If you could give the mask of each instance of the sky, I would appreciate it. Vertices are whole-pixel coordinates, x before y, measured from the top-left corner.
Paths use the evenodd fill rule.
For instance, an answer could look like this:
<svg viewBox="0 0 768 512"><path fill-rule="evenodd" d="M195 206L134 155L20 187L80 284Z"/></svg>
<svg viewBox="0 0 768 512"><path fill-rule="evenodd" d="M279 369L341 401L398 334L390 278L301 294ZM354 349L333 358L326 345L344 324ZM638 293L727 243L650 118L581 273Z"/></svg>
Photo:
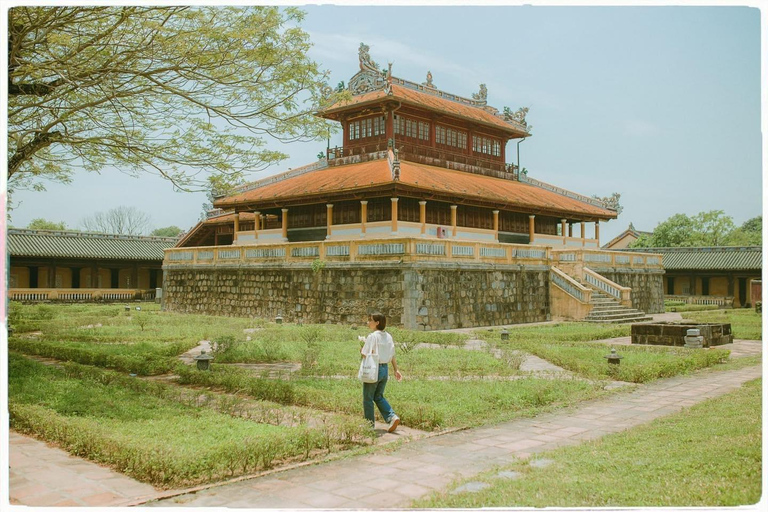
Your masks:
<svg viewBox="0 0 768 512"><path fill-rule="evenodd" d="M531 177L589 196L620 193L623 211L619 218L600 225L601 244L633 225L646 232L675 213L694 215L702 211L723 210L739 224L762 213L762 158L760 67L760 11L752 7L559 7L555 6L435 7L306 6L303 25L314 45L309 55L331 73L329 83L347 82L358 70L358 46L364 41L370 48L370 56L383 67L392 62L394 76L421 83L429 70L438 89L469 98L484 82L488 91L488 104L499 109L527 107L532 136L519 145L521 163ZM206 194L174 192L172 185L150 175L135 179L110 169L98 174L79 172L70 185L49 184L45 192L16 192L9 225L24 228L34 217L63 222L78 229L84 217L119 206L132 206L150 215L152 228L176 225L187 231L199 220ZM291 156L286 161L249 178L254 180L316 161L316 155L327 146L325 141L275 146ZM511 140L506 149L507 161L517 163L517 143ZM341 145L341 135L336 135L330 145Z"/></svg>

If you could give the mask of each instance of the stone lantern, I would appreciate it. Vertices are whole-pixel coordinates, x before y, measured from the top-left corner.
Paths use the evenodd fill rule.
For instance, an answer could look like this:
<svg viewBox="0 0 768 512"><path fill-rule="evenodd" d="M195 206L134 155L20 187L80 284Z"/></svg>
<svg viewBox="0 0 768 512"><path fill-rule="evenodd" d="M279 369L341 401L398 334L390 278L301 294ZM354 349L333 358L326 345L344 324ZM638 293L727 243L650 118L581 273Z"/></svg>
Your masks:
<svg viewBox="0 0 768 512"><path fill-rule="evenodd" d="M282 316L278 315L275 318L275 323L278 324L278 325L283 323L283 319Z"/></svg>
<svg viewBox="0 0 768 512"><path fill-rule="evenodd" d="M501 332L501 339L502 341L506 341L509 340L509 332L507 329L503 329Z"/></svg>
<svg viewBox="0 0 768 512"><path fill-rule="evenodd" d="M202 350L200 355L194 357L195 362L196 360L197 369L200 370L206 371L210 370L210 363L215 357L206 353L205 350Z"/></svg>
<svg viewBox="0 0 768 512"><path fill-rule="evenodd" d="M624 357L619 355L618 355L616 350L615 348L611 348L611 353L603 357L607 359L607 360L609 364L613 364L618 365L620 364L620 360Z"/></svg>

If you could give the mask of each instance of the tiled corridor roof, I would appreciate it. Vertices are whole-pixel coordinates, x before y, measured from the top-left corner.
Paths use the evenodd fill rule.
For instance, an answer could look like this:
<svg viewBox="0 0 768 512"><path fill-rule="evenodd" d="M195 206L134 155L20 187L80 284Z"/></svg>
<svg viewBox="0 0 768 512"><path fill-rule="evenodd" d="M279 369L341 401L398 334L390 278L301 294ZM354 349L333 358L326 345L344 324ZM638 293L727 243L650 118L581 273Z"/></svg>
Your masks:
<svg viewBox="0 0 768 512"><path fill-rule="evenodd" d="M15 229L9 229L7 239L8 253L13 257L67 258L82 259L131 260L147 260L162 261L164 257L163 249L174 247L177 241L175 238L131 236L75 232L71 231L54 231Z"/></svg>
<svg viewBox="0 0 768 512"><path fill-rule="evenodd" d="M762 247L748 246L746 247L691 247L639 248L627 249L634 252L650 252L663 254L663 265L666 270L762 270Z"/></svg>

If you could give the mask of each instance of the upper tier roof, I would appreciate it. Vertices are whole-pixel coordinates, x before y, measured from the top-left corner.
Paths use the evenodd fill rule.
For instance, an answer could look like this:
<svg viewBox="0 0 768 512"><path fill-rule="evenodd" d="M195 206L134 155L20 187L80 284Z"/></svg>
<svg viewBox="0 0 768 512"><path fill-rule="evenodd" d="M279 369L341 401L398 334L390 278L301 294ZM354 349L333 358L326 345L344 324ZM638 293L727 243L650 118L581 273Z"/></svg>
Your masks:
<svg viewBox="0 0 768 512"><path fill-rule="evenodd" d="M380 159L365 162L318 169L261 186L215 201L214 206L224 208L240 207L257 208L272 208L329 201L336 197L367 193L367 197L381 193L391 193L442 201L491 207L521 212L542 213L574 219L598 219L605 220L617 218L616 212L539 187L516 181L497 178L401 160L399 179L394 179L387 159Z"/></svg>
<svg viewBox="0 0 768 512"><path fill-rule="evenodd" d="M383 73L377 63L372 60L368 52L369 47L362 42L359 49L360 71L349 80L348 89L353 96L350 100L340 101L318 112L319 116L336 120L341 112L356 110L367 105L380 104L389 101L414 106L500 130L512 138L526 137L530 135L525 118L528 108L522 108L515 112L507 110L502 114L495 108L486 104L487 92L485 84L480 84L480 91L472 95L472 99L441 91L433 85L431 72L427 72L427 81L420 84L392 76L391 63L388 72Z"/></svg>
<svg viewBox="0 0 768 512"><path fill-rule="evenodd" d="M348 101L338 102L321 111L318 115L328 118L334 118L336 114L357 107L379 103L383 100L390 99L406 104L424 108L436 112L446 113L457 118L484 125L503 131L514 138L526 137L530 135L521 124L505 121L501 118L482 108L465 104L439 96L432 92L423 92L399 85L392 84L389 90L377 90L364 93L353 97Z"/></svg>

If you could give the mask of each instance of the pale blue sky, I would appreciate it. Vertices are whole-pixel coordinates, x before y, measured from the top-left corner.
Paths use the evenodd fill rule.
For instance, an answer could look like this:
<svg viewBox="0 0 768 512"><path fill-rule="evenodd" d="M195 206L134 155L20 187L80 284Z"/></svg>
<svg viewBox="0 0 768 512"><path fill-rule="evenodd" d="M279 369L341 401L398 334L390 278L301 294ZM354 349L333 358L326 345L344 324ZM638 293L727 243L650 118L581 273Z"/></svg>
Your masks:
<svg viewBox="0 0 768 512"><path fill-rule="evenodd" d="M311 56L331 72L331 85L347 80L358 71L357 49L361 41L369 45L371 57L383 66L393 61L393 75L422 83L430 70L437 88L469 98L485 82L490 106L528 107L533 136L520 145L521 162L532 177L584 194L606 196L619 191L624 210L619 219L601 225L601 242L606 242L633 222L637 229L649 231L675 212L692 215L705 210L722 209L739 224L762 213L762 138L760 128L760 12L754 7L354 7L310 6L303 26L315 44ZM136 207L150 214L154 228L175 224L187 230L197 222L205 194L174 193L170 184L149 177L134 179L112 172L80 176L69 186L50 185L46 193L17 193L20 205L12 214L11 225L24 226L35 217L64 221L76 228L84 216L121 205ZM254 179L314 161L326 141L284 147L291 159ZM516 162L516 144L507 145L507 161Z"/></svg>

